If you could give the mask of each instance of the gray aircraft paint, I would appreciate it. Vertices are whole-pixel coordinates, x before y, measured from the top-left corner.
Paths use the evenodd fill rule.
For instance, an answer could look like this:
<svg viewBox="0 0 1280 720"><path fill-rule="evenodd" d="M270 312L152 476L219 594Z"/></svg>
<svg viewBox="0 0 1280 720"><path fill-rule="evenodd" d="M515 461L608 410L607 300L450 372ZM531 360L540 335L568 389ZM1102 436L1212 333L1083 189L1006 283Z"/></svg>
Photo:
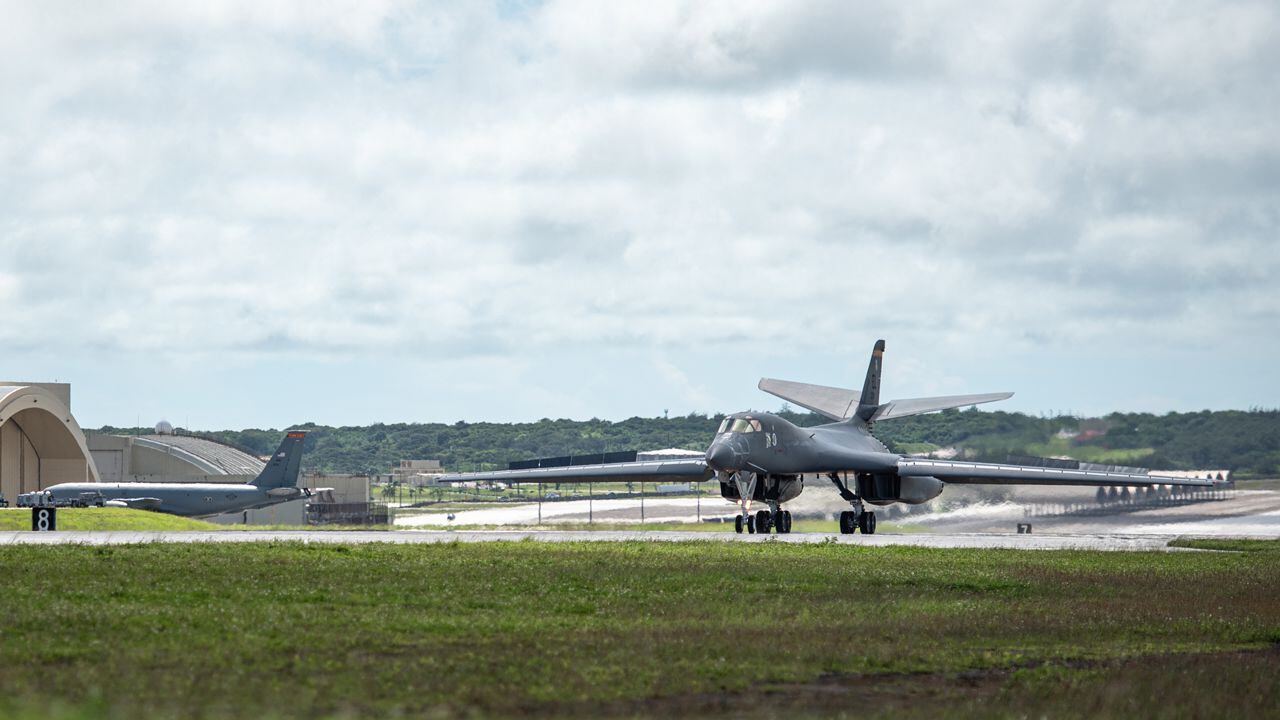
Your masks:
<svg viewBox="0 0 1280 720"><path fill-rule="evenodd" d="M551 482L652 481L720 481L722 497L741 502L746 516L752 501L768 503L772 511L802 493L805 475L827 476L860 517L863 504L923 503L939 495L947 483L1109 486L1210 485L1210 481L1162 476L1148 471L1129 472L1097 469L1074 469L918 459L891 453L872 433L873 422L1005 399L1013 393L997 393L894 400L881 404L878 399L885 341L876 342L861 391L765 378L760 381L759 388L831 419L832 423L804 429L770 413L744 412L727 415L702 460L642 462L453 474L443 475L441 481Z"/></svg>
<svg viewBox="0 0 1280 720"><path fill-rule="evenodd" d="M58 502L84 497L101 497L105 505L150 510L188 517L200 517L259 508L307 496L307 492L297 487L305 432L289 432L257 478L248 484L192 483L66 483L52 486L46 489Z"/></svg>

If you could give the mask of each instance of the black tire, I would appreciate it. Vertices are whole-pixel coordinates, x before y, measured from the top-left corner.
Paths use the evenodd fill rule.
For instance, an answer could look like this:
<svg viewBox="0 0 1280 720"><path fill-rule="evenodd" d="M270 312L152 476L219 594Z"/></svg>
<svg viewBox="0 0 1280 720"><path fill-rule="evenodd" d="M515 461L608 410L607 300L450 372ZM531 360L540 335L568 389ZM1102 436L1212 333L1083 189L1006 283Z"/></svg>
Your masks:
<svg viewBox="0 0 1280 720"><path fill-rule="evenodd" d="M742 534L744 531L744 527L745 525L743 516L740 514L735 517L735 532L738 534Z"/></svg>
<svg viewBox="0 0 1280 720"><path fill-rule="evenodd" d="M790 511L783 511L783 517L785 525L785 533L790 534L792 531L792 515Z"/></svg>
<svg viewBox="0 0 1280 720"><path fill-rule="evenodd" d="M756 527L758 533L767 534L770 532L772 524L772 519L770 511L766 510L757 511L756 518Z"/></svg>
<svg viewBox="0 0 1280 720"><path fill-rule="evenodd" d="M864 512L859 518L857 523L861 531L865 534L874 534L876 529L876 517L874 512Z"/></svg>
<svg viewBox="0 0 1280 720"><path fill-rule="evenodd" d="M839 526L841 534L853 534L857 528L856 517L853 511L844 511L840 513L839 522Z"/></svg>
<svg viewBox="0 0 1280 720"><path fill-rule="evenodd" d="M753 515L749 514L745 516L745 523L747 531L750 535L756 533L756 526L755 519Z"/></svg>

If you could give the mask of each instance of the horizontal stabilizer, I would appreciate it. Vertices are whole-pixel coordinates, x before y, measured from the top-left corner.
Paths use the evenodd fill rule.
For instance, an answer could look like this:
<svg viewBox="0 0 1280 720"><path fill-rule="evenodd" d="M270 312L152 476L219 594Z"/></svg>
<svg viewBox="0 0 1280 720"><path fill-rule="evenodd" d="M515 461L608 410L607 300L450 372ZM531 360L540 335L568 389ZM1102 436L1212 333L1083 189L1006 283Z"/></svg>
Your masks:
<svg viewBox="0 0 1280 720"><path fill-rule="evenodd" d="M762 378L757 386L762 390L804 408L836 421L849 419L858 411L860 395L856 390L795 382L770 378ZM893 400L878 406L868 419L872 422L1003 400L1013 396L1010 392Z"/></svg>
<svg viewBox="0 0 1280 720"><path fill-rule="evenodd" d="M894 400L879 406L869 419L871 421L885 420L969 406L1003 400L1013 396L1012 392L995 393L916 398Z"/></svg>
<svg viewBox="0 0 1280 720"><path fill-rule="evenodd" d="M836 421L848 419L856 411L861 393L854 390L795 382L770 378L762 378L757 385L759 389L776 396L796 405Z"/></svg>
<svg viewBox="0 0 1280 720"><path fill-rule="evenodd" d="M266 490L266 494L270 497L276 498L287 497L300 497L305 493L302 489L295 487L276 487Z"/></svg>

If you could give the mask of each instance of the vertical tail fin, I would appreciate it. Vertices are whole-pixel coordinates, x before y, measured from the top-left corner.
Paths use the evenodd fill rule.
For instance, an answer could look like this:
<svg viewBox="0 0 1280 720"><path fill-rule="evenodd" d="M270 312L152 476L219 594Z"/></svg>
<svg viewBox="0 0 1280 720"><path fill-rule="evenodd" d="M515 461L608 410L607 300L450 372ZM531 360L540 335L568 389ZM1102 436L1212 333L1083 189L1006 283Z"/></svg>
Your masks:
<svg viewBox="0 0 1280 720"><path fill-rule="evenodd" d="M296 487L299 475L305 432L288 432L277 451L267 462L266 466L252 484L260 488L267 489L285 487Z"/></svg>
<svg viewBox="0 0 1280 720"><path fill-rule="evenodd" d="M855 415L864 421L869 420L879 406L880 389L882 366L882 359L885 348L885 341L881 339L875 343L867 371L857 410Z"/></svg>

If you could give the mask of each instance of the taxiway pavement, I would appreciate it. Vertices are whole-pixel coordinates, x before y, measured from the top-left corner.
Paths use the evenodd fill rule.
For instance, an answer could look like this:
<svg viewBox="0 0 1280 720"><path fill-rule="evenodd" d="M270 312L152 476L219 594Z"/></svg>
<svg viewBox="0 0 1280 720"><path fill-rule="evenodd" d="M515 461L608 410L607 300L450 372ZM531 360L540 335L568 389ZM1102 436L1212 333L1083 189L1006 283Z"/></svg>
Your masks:
<svg viewBox="0 0 1280 720"><path fill-rule="evenodd" d="M992 533L843 535L823 533L806 533L758 535L717 532L649 531L565 531L543 530L443 531L280 531L229 530L221 531L159 532L153 531L62 531L41 533L25 531L0 532L0 545L119 545L145 543L209 543L296 542L342 544L384 543L405 544L518 541L555 542L682 542L686 541L807 544L834 543L875 547L898 546L941 548L1132 551L1170 551L1169 542L1181 535L1134 534L1010 534Z"/></svg>

